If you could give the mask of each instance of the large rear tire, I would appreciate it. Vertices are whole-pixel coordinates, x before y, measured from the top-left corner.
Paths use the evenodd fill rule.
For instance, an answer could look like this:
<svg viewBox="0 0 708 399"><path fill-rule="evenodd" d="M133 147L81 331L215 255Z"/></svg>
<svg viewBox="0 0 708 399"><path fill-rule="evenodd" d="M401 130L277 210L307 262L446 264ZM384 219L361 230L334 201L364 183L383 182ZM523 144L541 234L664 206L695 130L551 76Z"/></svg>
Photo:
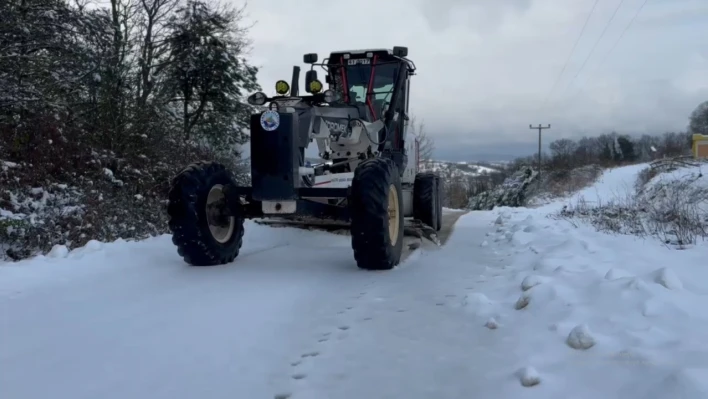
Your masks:
<svg viewBox="0 0 708 399"><path fill-rule="evenodd" d="M402 253L404 233L404 220L401 182L398 169L391 160L384 158L374 158L363 162L356 168L352 183L350 201L352 246L355 259L359 268L367 270L390 270L399 264Z"/></svg>
<svg viewBox="0 0 708 399"><path fill-rule="evenodd" d="M172 241L177 246L179 255L188 263L195 266L209 266L230 263L238 256L242 244L244 232L244 218L238 215L239 209L232 209L231 214L237 216L223 216L224 207L228 206L224 192L225 188L234 184L233 178L223 165L213 162L198 162L187 167L174 178L169 193L168 213L169 217L169 227L173 234Z"/></svg>
<svg viewBox="0 0 708 399"><path fill-rule="evenodd" d="M434 174L429 172L421 172L416 175L414 182L414 205L413 203L414 218L419 220L432 228L436 231L440 231L440 224L441 220L439 214L441 211L441 205L439 199L438 177Z"/></svg>

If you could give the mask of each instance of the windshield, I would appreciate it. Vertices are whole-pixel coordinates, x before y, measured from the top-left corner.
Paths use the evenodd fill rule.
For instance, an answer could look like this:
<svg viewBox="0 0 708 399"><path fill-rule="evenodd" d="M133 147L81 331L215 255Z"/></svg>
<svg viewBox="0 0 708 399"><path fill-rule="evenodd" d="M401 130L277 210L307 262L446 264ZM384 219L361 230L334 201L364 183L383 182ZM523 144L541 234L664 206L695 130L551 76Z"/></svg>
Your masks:
<svg viewBox="0 0 708 399"><path fill-rule="evenodd" d="M390 103L393 94L398 68L398 63L387 63L379 65L375 64L366 64L348 65L344 67L333 68L331 71L333 76L331 89L340 92L346 102L350 104L361 103L365 103L370 106L375 117L377 117L381 114L381 110ZM342 68L346 71L345 75L345 79L342 79ZM372 80L372 70L375 72Z"/></svg>

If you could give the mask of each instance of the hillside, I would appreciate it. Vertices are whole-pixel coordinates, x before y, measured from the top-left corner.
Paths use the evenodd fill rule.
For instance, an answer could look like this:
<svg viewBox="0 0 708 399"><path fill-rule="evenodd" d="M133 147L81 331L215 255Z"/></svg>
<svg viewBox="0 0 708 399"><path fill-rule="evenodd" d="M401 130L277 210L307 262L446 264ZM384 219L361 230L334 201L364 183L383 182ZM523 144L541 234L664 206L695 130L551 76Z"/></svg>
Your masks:
<svg viewBox="0 0 708 399"><path fill-rule="evenodd" d="M458 162L454 162L439 160L430 160L422 162L422 169L437 172L447 178L453 178L474 177L491 174L500 171L503 165L500 163L495 164L487 163L465 162L467 161Z"/></svg>

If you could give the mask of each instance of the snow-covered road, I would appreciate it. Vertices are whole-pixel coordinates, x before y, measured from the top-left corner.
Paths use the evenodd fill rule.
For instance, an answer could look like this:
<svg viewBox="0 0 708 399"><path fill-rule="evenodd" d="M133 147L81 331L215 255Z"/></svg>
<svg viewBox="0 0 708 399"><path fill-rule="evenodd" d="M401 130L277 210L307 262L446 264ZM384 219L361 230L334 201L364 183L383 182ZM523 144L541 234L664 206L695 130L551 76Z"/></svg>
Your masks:
<svg viewBox="0 0 708 399"><path fill-rule="evenodd" d="M678 252L648 240L597 233L591 228L545 217L562 203L535 209L499 209L488 212L472 212L460 218L445 247L423 246L392 272L366 272L355 269L348 236L283 228L271 228L248 223L243 252L232 265L203 268L189 267L180 260L168 236L132 243L91 244L67 253L58 249L50 256L0 266L0 399L155 399L230 398L356 399L569 398L708 398L708 347L704 338L708 317L708 274L705 245ZM633 181L639 167L610 170L588 193L601 197Z"/></svg>
<svg viewBox="0 0 708 399"><path fill-rule="evenodd" d="M288 229L273 229L249 223L244 251L235 263L227 267L195 268L184 264L167 236L136 243L97 245L69 257L32 265L30 273L20 263L15 270L5 270L0 287L3 297L0 301L0 365L0 397L17 399L46 398L196 398L273 397L274 391L294 373L290 362L316 347L310 347L313 337L325 323L334 323L345 302L360 293L377 276L352 268L349 242L346 237Z"/></svg>
<svg viewBox="0 0 708 399"><path fill-rule="evenodd" d="M382 342L373 341L374 347L391 346L391 337L413 304L400 307L408 289L426 296L414 283L420 279L424 286L435 281L439 264L420 268L421 259L441 250L427 245L424 253L418 251L398 270L387 273L362 272L354 267L348 237L286 228L271 228L248 223L244 250L235 263L225 267L189 268L177 255L168 235L138 243L92 244L66 254L3 266L0 288L0 398L161 398L232 397L270 398L279 393L292 393L318 384L318 375L311 370L315 366L340 373L338 388L344 390L348 381L367 389L365 370L346 370L346 355L339 370L327 365L337 361L339 348L348 346L347 340L380 336ZM455 289L447 286L440 297L431 299L430 307Z"/></svg>

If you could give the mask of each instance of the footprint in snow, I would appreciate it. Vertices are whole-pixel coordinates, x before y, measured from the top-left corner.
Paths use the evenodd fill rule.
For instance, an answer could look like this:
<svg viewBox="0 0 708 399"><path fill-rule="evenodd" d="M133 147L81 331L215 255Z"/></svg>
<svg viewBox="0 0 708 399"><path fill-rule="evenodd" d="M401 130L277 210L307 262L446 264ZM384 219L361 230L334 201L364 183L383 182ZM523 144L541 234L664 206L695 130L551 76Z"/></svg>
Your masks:
<svg viewBox="0 0 708 399"><path fill-rule="evenodd" d="M539 373L532 367L525 367L517 371L517 375L520 381L522 386L526 387L530 387L540 384L541 380Z"/></svg>
<svg viewBox="0 0 708 399"><path fill-rule="evenodd" d="M297 374L293 374L292 377L293 379L298 380L304 379L306 378L306 374L304 373L295 373Z"/></svg>
<svg viewBox="0 0 708 399"><path fill-rule="evenodd" d="M317 351L313 351L311 352L305 353L301 355L302 358L313 357L315 357L319 355L319 352Z"/></svg>
<svg viewBox="0 0 708 399"><path fill-rule="evenodd" d="M290 393L279 393L274 396L274 399L288 399L293 395Z"/></svg>
<svg viewBox="0 0 708 399"><path fill-rule="evenodd" d="M492 330L497 329L499 326L497 321L494 317L490 317L485 324L485 327Z"/></svg>
<svg viewBox="0 0 708 399"><path fill-rule="evenodd" d="M580 324L573 328L569 334L567 338L566 342L568 346L574 349L581 350L585 350L590 348L595 345L596 341L588 326L585 324Z"/></svg>
<svg viewBox="0 0 708 399"><path fill-rule="evenodd" d="M350 327L346 325L342 325L344 326L337 327L341 330L345 331L349 329Z"/></svg>
<svg viewBox="0 0 708 399"><path fill-rule="evenodd" d="M529 305L531 298L529 291L524 291L520 297L519 297L514 306L516 310L520 310L525 308Z"/></svg>
<svg viewBox="0 0 708 399"><path fill-rule="evenodd" d="M523 291L527 291L530 289L547 281L546 279L540 276L534 275L530 275L525 277L521 284L521 290Z"/></svg>

